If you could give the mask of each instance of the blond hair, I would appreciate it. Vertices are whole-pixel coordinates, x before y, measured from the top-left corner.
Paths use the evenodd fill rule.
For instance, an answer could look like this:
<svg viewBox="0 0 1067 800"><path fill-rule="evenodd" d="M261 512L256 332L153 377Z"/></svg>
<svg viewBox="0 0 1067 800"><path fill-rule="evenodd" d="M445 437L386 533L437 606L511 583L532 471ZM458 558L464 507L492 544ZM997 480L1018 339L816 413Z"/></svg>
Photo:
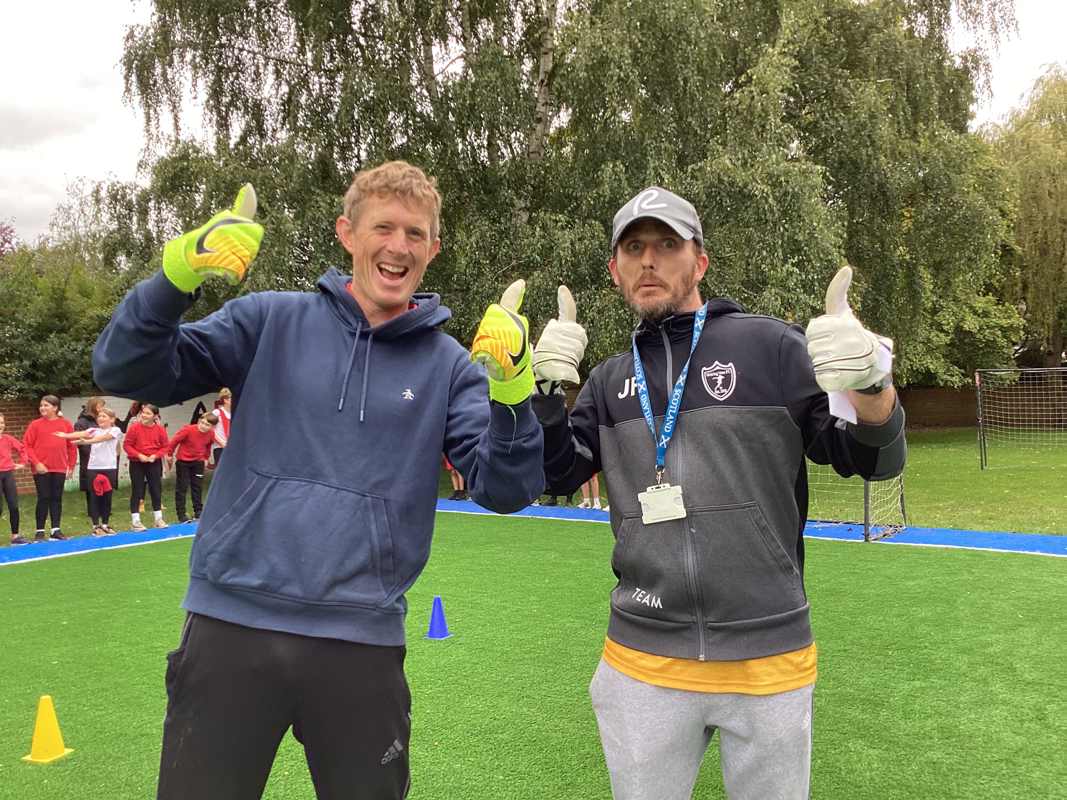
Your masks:
<svg viewBox="0 0 1067 800"><path fill-rule="evenodd" d="M232 391L228 388L222 388L219 392L219 397L224 400L227 398L232 398Z"/></svg>
<svg viewBox="0 0 1067 800"><path fill-rule="evenodd" d="M101 399L101 405L98 406L96 414L103 413L112 419L112 421L116 420L117 418L116 412L110 408L102 405L103 401Z"/></svg>
<svg viewBox="0 0 1067 800"><path fill-rule="evenodd" d="M438 238L441 198L437 190L436 178L426 176L421 169L404 161L391 161L369 170L358 172L344 197L344 213L354 227L358 224L362 203L368 196L391 197L412 203L426 212L430 217L430 241Z"/></svg>

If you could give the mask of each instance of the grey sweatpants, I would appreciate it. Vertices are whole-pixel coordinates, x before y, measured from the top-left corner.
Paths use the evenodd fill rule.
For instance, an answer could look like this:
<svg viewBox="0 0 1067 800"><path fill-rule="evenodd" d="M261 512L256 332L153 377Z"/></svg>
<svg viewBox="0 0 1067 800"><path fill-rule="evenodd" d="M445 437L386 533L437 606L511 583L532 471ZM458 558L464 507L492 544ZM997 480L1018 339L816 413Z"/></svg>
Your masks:
<svg viewBox="0 0 1067 800"><path fill-rule="evenodd" d="M806 800L809 796L813 701L813 685L771 695L715 694L660 687L630 678L601 660L590 686L590 694L597 719L615 800L690 800L699 768L716 728L719 732L723 777L729 800Z"/></svg>

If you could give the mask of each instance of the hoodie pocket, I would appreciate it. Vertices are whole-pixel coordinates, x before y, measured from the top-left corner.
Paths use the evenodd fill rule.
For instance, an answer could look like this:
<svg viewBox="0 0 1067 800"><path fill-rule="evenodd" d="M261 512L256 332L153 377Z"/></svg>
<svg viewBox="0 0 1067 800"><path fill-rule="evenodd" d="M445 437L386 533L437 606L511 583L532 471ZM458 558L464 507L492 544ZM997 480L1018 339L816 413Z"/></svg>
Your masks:
<svg viewBox="0 0 1067 800"><path fill-rule="evenodd" d="M390 513L399 514L399 504L332 484L303 479L274 476L256 472L254 480L229 511L202 535L204 550L203 561L208 579L217 585L267 593L309 603L381 607L390 601L394 578Z"/></svg>
<svg viewBox="0 0 1067 800"><path fill-rule="evenodd" d="M805 602L798 568L781 543L774 535L756 502L728 506L697 508L690 511L699 581L705 615L709 621L722 622L755 619L788 612L802 606Z"/></svg>
<svg viewBox="0 0 1067 800"><path fill-rule="evenodd" d="M686 581L685 532L680 521L662 522L646 526L638 515L624 516L612 560L612 567L619 576L619 583L612 593L613 604L619 609L632 614L679 622L687 622L693 619L692 605L688 598Z"/></svg>

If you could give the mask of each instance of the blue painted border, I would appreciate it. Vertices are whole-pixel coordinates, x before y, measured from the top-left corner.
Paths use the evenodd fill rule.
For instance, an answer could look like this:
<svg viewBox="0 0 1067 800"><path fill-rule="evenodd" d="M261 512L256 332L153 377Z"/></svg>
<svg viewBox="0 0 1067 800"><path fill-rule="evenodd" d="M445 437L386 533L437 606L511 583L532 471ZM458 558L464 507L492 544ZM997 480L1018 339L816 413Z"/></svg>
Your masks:
<svg viewBox="0 0 1067 800"><path fill-rule="evenodd" d="M122 532L113 536L101 537L85 536L62 541L52 541L0 548L0 566L13 563L23 563L90 552L134 546L166 540L193 536L196 531L196 522L174 524L165 529L152 529L142 532Z"/></svg>
<svg viewBox="0 0 1067 800"><path fill-rule="evenodd" d="M1067 536L1007 533L910 527L888 539L878 540L880 544L944 547L1067 557ZM90 552L134 546L172 539L191 537L196 533L196 522L190 522L159 530L153 529L141 533L127 532L107 537L80 537L68 540L0 548L0 565L29 562ZM509 516L570 521L608 523L610 518L607 511L569 507L530 506ZM809 523L805 531L806 537L857 542L863 542L862 526L846 524ZM470 501L455 501L442 499L437 502L437 512L479 514L493 514Z"/></svg>

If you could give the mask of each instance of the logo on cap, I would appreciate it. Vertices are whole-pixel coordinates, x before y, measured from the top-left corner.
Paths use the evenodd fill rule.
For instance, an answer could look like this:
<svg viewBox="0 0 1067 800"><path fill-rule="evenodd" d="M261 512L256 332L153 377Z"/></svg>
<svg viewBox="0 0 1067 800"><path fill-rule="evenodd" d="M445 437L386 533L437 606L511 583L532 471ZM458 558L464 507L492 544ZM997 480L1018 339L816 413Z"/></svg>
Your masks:
<svg viewBox="0 0 1067 800"><path fill-rule="evenodd" d="M634 201L633 208L633 214L636 218L640 213L668 207L666 203L653 203L659 196L659 190L655 189L648 189L637 196Z"/></svg>

